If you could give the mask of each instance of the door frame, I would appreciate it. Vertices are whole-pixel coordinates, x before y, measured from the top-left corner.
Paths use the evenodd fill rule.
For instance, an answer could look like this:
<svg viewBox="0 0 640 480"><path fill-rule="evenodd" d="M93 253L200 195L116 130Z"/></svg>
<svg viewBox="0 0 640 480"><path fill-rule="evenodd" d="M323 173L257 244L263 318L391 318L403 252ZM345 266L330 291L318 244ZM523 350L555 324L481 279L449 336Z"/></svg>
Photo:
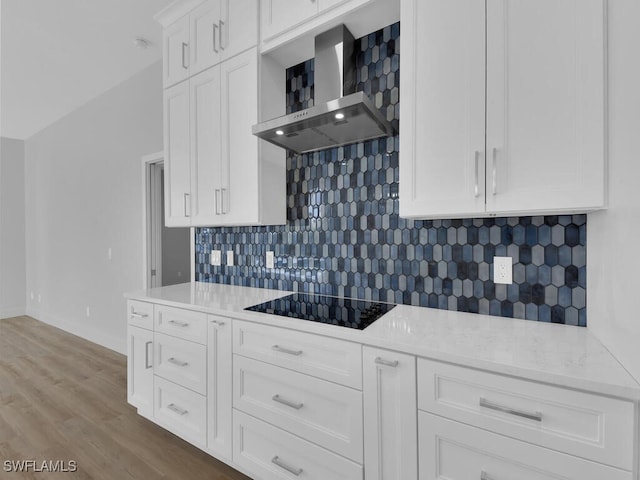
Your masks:
<svg viewBox="0 0 640 480"><path fill-rule="evenodd" d="M161 279L162 269L162 219L153 214L152 205L158 205L162 200L160 189L161 175L156 167L164 162L164 151L146 155L141 158L142 180L142 250L142 288L146 289L158 286L162 283L156 284L151 274L151 266L156 264L156 279ZM195 229L190 227L190 281L195 281L195 250L194 246L195 234Z"/></svg>

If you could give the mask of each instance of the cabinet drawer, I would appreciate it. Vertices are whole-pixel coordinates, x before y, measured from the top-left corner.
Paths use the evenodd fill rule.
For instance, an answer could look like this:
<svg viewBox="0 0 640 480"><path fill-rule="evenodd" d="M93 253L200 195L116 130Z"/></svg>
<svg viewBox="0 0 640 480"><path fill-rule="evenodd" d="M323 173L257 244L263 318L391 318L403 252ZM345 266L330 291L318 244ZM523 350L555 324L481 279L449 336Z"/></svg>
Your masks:
<svg viewBox="0 0 640 480"><path fill-rule="evenodd" d="M155 386L154 399L154 418L157 423L184 439L202 448L206 445L206 425L207 421L206 410L206 397L159 377L155 376L154 382Z"/></svg>
<svg viewBox="0 0 640 480"><path fill-rule="evenodd" d="M293 331L280 328L239 321L234 321L234 333L233 337L234 347L234 353L260 360L354 388L362 389L362 372L361 345L307 333Z"/></svg>
<svg viewBox="0 0 640 480"><path fill-rule="evenodd" d="M150 303L134 300L127 300L127 318L128 324L149 330L153 330L153 309L154 305Z"/></svg>
<svg viewBox="0 0 640 480"><path fill-rule="evenodd" d="M206 375L207 369L206 365L207 351L206 346L156 332L154 336L155 342L155 374L203 395L206 395Z"/></svg>
<svg viewBox="0 0 640 480"><path fill-rule="evenodd" d="M508 479L529 480L632 480L632 473L557 452L502 436L423 412L419 412L418 428L419 432L419 480L434 480L438 479L459 480L477 479L488 480Z"/></svg>
<svg viewBox="0 0 640 480"><path fill-rule="evenodd" d="M362 392L356 390L268 364L236 355L234 361L234 407L268 422L362 464L363 458L362 444L363 440L363 427Z"/></svg>
<svg viewBox="0 0 640 480"><path fill-rule="evenodd" d="M234 409L233 461L261 480L288 480L299 477L309 480L363 480L363 468L359 465L302 439Z"/></svg>
<svg viewBox="0 0 640 480"><path fill-rule="evenodd" d="M628 470L633 468L634 404L630 402L509 377L423 359L418 360L418 408L430 412L536 444Z"/></svg>
<svg viewBox="0 0 640 480"><path fill-rule="evenodd" d="M155 312L155 331L165 333L177 337L203 344L205 344L207 332L206 314L178 308L161 305L156 305Z"/></svg>

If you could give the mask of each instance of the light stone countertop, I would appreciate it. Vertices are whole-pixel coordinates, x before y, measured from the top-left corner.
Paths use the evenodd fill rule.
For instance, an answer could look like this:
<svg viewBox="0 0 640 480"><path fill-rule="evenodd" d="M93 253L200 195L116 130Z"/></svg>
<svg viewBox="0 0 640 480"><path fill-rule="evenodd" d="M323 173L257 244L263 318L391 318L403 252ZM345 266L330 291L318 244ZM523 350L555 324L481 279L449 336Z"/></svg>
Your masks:
<svg viewBox="0 0 640 480"><path fill-rule="evenodd" d="M587 328L402 305L397 306L363 331L291 318L247 311L243 308L284 296L292 292L237 286L195 282L140 291L126 294L128 298L184 308L352 341L433 359L533 380L627 399L640 400L640 386L617 360Z"/></svg>

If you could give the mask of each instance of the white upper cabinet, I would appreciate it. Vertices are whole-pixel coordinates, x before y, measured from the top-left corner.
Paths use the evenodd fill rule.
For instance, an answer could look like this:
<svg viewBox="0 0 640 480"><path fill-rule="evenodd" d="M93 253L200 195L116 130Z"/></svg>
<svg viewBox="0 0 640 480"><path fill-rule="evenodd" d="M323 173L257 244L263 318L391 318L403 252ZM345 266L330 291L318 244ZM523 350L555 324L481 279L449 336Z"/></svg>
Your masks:
<svg viewBox="0 0 640 480"><path fill-rule="evenodd" d="M165 90L165 222L167 226L203 226L281 224L285 223L285 162L269 162L251 128L258 120L258 57L255 47L196 75L186 81Z"/></svg>
<svg viewBox="0 0 640 480"><path fill-rule="evenodd" d="M190 71L190 54L189 17L184 17L163 30L163 78L164 86L168 87L188 78Z"/></svg>
<svg viewBox="0 0 640 480"><path fill-rule="evenodd" d="M193 213L190 223L200 224L217 223L220 207L219 193L222 181L221 175L222 165L222 159L220 155L221 129L220 112L220 98L221 94L220 79L220 67L216 66L191 78L190 83L191 139L191 186Z"/></svg>
<svg viewBox="0 0 640 480"><path fill-rule="evenodd" d="M309 19L316 15L318 11L318 5L317 0L261 0L261 35L263 40L268 39Z"/></svg>
<svg viewBox="0 0 640 480"><path fill-rule="evenodd" d="M401 77L402 125L400 165L400 214L405 217L436 218L589 211L605 206L605 8L604 0L525 0L514 2L483 0L402 0L403 72Z"/></svg>
<svg viewBox="0 0 640 480"><path fill-rule="evenodd" d="M256 45L258 40L258 7L257 0L208 0L190 13L191 38L195 46L192 59L193 63L192 74L199 72Z"/></svg>
<svg viewBox="0 0 640 480"><path fill-rule="evenodd" d="M216 64L256 45L258 40L258 0L207 0L201 2L184 1L182 8L186 14L177 21L172 21L181 4L173 4L155 17L165 27L163 35L164 86L169 87ZM198 5L187 14L187 9L194 4Z"/></svg>
<svg viewBox="0 0 640 480"><path fill-rule="evenodd" d="M165 196L165 222L167 226L187 226L190 222L189 218L191 214L191 170L190 147L189 102L189 82L182 82L164 91L164 141L165 157L164 174Z"/></svg>
<svg viewBox="0 0 640 480"><path fill-rule="evenodd" d="M564 209L573 210L588 210L604 206L605 112L605 25L603 0L537 0L506 2L492 0L487 3L487 156L488 175L487 210L499 212Z"/></svg>

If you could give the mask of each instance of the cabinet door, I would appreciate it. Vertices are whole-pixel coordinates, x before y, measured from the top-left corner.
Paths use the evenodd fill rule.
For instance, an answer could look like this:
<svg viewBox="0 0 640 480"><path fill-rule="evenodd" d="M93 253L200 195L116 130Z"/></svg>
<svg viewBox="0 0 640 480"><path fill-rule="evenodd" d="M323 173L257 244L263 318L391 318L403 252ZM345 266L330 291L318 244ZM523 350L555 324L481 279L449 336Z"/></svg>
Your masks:
<svg viewBox="0 0 640 480"><path fill-rule="evenodd" d="M208 431L207 446L208 450L228 460L232 457L232 340L232 330L230 320L223 317L209 316L208 333L208 394L207 398L208 406L207 433Z"/></svg>
<svg viewBox="0 0 640 480"><path fill-rule="evenodd" d="M400 138L400 215L404 217L463 217L484 212L485 86L485 5L481 0L402 0L401 9L402 37L402 73L400 82L402 134Z"/></svg>
<svg viewBox="0 0 640 480"><path fill-rule="evenodd" d="M416 397L416 361L414 356L364 346L363 351L364 433L365 472L367 480L417 480L418 470L417 410Z"/></svg>
<svg viewBox="0 0 640 480"><path fill-rule="evenodd" d="M221 59L221 13L220 4L221 0L207 0L202 4L191 12L190 16L190 29L191 39L193 47L191 53L191 75L196 74L218 63Z"/></svg>
<svg viewBox="0 0 640 480"><path fill-rule="evenodd" d="M533 0L513 2L488 0L487 8L487 211L498 213L593 209L604 205L604 165L605 149L604 132L605 84L604 56L605 46L605 0Z"/></svg>
<svg viewBox="0 0 640 480"><path fill-rule="evenodd" d="M192 219L192 225L212 225L220 223L221 211L221 161L220 88L220 69L218 65L191 78L190 82L191 120L191 162L192 167L191 178L193 214Z"/></svg>
<svg viewBox="0 0 640 480"><path fill-rule="evenodd" d="M614 468L534 445L420 411L419 416L420 480L466 480L470 479L489 480L515 479L522 480L632 480L632 472Z"/></svg>
<svg viewBox="0 0 640 480"><path fill-rule="evenodd" d="M164 173L165 197L165 222L168 227L179 226L189 226L191 205L189 133L189 83L185 81L165 90L164 95L164 134L165 150Z"/></svg>
<svg viewBox="0 0 640 480"><path fill-rule="evenodd" d="M189 18L186 16L163 30L163 80L165 88L184 80L189 76L190 53Z"/></svg>
<svg viewBox="0 0 640 480"><path fill-rule="evenodd" d="M220 46L222 53L222 58L227 59L241 52L257 45L258 39L258 0L221 0Z"/></svg>
<svg viewBox="0 0 640 480"><path fill-rule="evenodd" d="M257 100L258 77L256 49L251 49L221 64L221 122L222 126L221 155L221 203L220 207L223 217L222 224L256 223L259 219L258 182L260 174L258 160L258 138L252 134L252 125L257 123Z"/></svg>
<svg viewBox="0 0 640 480"><path fill-rule="evenodd" d="M153 333L152 331L129 325L128 330L127 344L128 349L127 364L127 384L128 402L138 409L138 413L149 418L153 417Z"/></svg>
<svg viewBox="0 0 640 480"><path fill-rule="evenodd" d="M263 41L279 34L314 16L318 12L317 0L261 0L261 37Z"/></svg>

